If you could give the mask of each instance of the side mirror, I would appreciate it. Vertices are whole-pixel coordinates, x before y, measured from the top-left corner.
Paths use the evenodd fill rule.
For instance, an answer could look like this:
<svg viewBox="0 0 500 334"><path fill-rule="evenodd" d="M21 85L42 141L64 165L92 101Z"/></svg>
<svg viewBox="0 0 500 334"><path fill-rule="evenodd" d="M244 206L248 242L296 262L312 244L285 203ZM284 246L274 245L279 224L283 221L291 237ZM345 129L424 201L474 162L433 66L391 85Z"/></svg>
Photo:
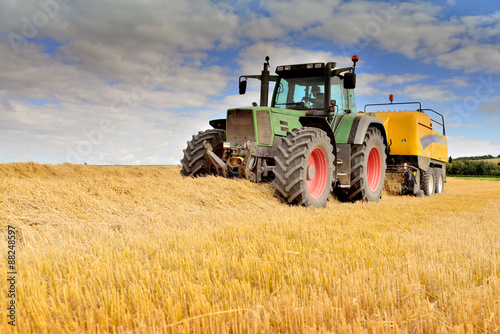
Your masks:
<svg viewBox="0 0 500 334"><path fill-rule="evenodd" d="M351 72L348 72L344 74L344 88L347 89L354 89L356 86L356 74Z"/></svg>
<svg viewBox="0 0 500 334"><path fill-rule="evenodd" d="M239 87L239 94L242 95L246 93L247 84L247 80L241 80L240 78Z"/></svg>

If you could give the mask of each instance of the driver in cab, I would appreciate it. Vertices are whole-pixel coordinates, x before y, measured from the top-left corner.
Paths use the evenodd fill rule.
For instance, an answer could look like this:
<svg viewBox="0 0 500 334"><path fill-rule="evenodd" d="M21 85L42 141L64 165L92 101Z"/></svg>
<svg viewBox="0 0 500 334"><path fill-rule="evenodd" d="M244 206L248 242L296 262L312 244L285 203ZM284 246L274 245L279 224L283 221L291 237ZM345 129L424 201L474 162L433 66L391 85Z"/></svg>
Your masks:
<svg viewBox="0 0 500 334"><path fill-rule="evenodd" d="M324 94L320 92L322 91L318 85L315 85L311 87L311 97L309 100L310 104L311 102L312 104L311 108L318 109L322 109L324 106Z"/></svg>

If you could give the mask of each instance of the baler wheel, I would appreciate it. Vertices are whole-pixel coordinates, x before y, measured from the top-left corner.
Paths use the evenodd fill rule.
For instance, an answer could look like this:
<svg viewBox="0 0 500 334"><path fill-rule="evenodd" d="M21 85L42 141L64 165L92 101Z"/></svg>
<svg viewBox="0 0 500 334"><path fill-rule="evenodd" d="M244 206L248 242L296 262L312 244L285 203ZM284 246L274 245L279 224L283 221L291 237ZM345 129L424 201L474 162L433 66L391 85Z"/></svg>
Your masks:
<svg viewBox="0 0 500 334"><path fill-rule="evenodd" d="M435 168L435 187L434 187L436 195L438 193L443 193L444 189L444 174L442 169L440 168Z"/></svg>
<svg viewBox="0 0 500 334"><path fill-rule="evenodd" d="M421 170L421 176L422 174L421 181L421 187L423 190L426 196L430 196L434 194L435 190L435 182L436 184L435 177L435 169L431 167L430 166L426 172L425 172Z"/></svg>

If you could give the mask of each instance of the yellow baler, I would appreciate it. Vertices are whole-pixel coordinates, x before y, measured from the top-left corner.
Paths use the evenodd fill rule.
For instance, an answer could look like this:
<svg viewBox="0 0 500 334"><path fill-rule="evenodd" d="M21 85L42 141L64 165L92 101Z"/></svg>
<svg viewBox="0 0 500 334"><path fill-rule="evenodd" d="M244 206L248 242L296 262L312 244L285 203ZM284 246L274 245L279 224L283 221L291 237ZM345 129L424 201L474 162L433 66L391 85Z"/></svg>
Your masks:
<svg viewBox="0 0 500 334"><path fill-rule="evenodd" d="M413 103L399 103L367 105L363 114L376 117L384 123L389 144L389 153L387 157L387 172L393 172L406 173L405 178L407 182L406 188L408 192L420 195L419 191L421 187L425 195L429 195L443 191L446 178L446 164L448 157L448 143L445 135L444 116L430 109L422 109L419 102ZM393 106L400 104L418 104L420 108L410 111L385 111L367 112L366 108L376 106ZM439 116L439 120L431 119L428 113L432 113ZM440 132L436 131L435 126Z"/></svg>

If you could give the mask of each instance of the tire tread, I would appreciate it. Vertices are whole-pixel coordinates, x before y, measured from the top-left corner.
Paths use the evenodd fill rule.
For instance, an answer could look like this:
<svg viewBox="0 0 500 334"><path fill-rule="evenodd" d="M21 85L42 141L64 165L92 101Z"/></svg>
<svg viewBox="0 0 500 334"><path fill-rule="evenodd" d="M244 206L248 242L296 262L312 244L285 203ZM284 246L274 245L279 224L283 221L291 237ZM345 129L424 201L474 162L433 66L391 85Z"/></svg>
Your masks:
<svg viewBox="0 0 500 334"><path fill-rule="evenodd" d="M210 160L204 149L203 143L206 141L210 143L214 149L221 144L226 138L225 130L215 129L210 129L205 131L201 131L197 134L192 136L192 140L187 142L187 147L183 151L185 156L180 160L182 167L180 174L183 176L202 176L210 173Z"/></svg>
<svg viewBox="0 0 500 334"><path fill-rule="evenodd" d="M275 157L276 165L274 172L275 176L273 183L275 187L275 196L282 201L290 204L310 206L325 206L327 202L319 203L309 197L307 188L306 171L304 167L304 160L308 159L308 153L314 140L320 139L328 144L329 151L324 154L331 154L332 168L328 169L330 174L327 180L328 194L331 193L333 185L333 172L335 167L333 165L333 148L327 135L322 129L308 127L291 130L279 146ZM308 162L305 162L306 167Z"/></svg>

